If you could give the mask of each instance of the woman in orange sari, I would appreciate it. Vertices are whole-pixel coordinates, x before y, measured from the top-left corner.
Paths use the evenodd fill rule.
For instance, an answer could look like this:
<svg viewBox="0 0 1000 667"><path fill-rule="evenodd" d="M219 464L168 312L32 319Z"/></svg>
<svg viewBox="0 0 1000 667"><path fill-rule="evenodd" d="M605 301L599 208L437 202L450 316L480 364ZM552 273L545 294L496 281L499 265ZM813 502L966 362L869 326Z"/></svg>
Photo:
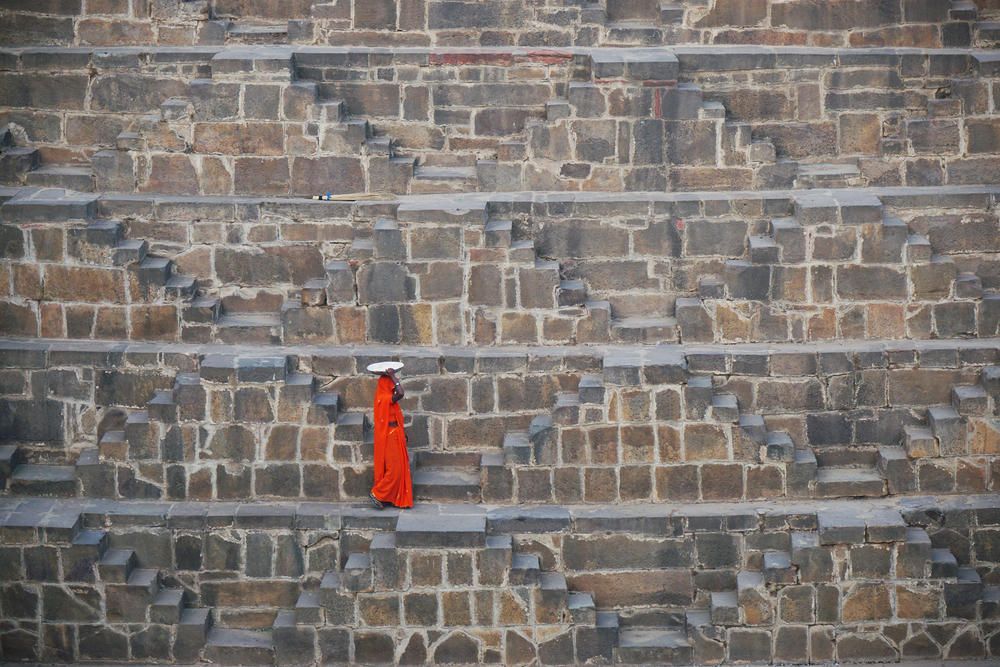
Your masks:
<svg viewBox="0 0 1000 667"><path fill-rule="evenodd" d="M382 509L386 501L400 508L412 508L413 498L411 477L402 412L398 402L405 394L391 367L379 378L374 401L374 466L375 484L368 497L376 508Z"/></svg>

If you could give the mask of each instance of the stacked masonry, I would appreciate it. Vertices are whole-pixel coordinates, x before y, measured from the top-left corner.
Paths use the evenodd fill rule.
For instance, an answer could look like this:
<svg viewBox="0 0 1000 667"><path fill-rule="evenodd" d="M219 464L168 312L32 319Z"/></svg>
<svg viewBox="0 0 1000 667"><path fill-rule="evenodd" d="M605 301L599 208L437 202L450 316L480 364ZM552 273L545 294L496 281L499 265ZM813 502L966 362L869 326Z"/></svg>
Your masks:
<svg viewBox="0 0 1000 667"><path fill-rule="evenodd" d="M630 665L859 663L1000 658L1000 58L996 0L158 0L7 0L0 11L0 570L0 662L11 663ZM415 508L372 509L374 361L399 358Z"/></svg>
<svg viewBox="0 0 1000 667"><path fill-rule="evenodd" d="M457 345L694 342L780 342L851 338L884 339L996 337L1000 320L997 271L1000 243L990 189L978 187L961 190L915 188L794 194L782 191L761 195L646 195L627 201L552 195L539 202L521 196L356 204L277 202L222 197L208 201L146 196L84 195L61 189L11 190L2 206L5 261L0 266L1 309L13 335L52 337L213 342ZM183 221L199 212L205 219L192 225Z"/></svg>
<svg viewBox="0 0 1000 667"><path fill-rule="evenodd" d="M283 46L160 47L148 54L140 47L63 49L55 47L0 51L0 89L6 103L0 147L0 183L105 192L277 196L359 192L411 194L488 191L680 191L992 183L998 169L997 54L974 50L896 49L881 51L781 47L569 48L411 49L391 51ZM119 94L124 70L129 94Z"/></svg>
<svg viewBox="0 0 1000 667"><path fill-rule="evenodd" d="M544 47L605 44L764 44L875 47L893 46L956 47L994 46L1000 38L993 3L949 0L930 2L898 0L870 4L839 0L826 4L797 0L760 0L750 3L703 0L664 3L659 0L609 0L605 3L504 1L485 5L471 0L354 0L343 2L296 0L276 6L265 0L187 0L180 2L86 5L79 0L47 0L40 2L13 2L4 6L2 42L20 45L45 44L109 46L123 44L276 44L285 43L380 46L495 46L500 44Z"/></svg>
<svg viewBox="0 0 1000 667"><path fill-rule="evenodd" d="M999 593L977 573L996 567L996 508L946 503L947 520L933 518L939 506L921 501L904 510L845 502L755 510L736 504L713 510L633 512L608 506L571 513L561 509L447 513L447 505L399 515L340 506L223 505L180 503L167 506L94 502L81 515L37 499L5 507L0 524L4 540L0 593L6 623L0 639L6 660L207 661L218 664L417 663L576 664L587 661L623 664L717 664L721 662L810 662L944 657L977 658L994 645ZM977 553L955 541L979 544Z"/></svg>
<svg viewBox="0 0 1000 667"><path fill-rule="evenodd" d="M935 345L901 346L888 352L869 348L846 353L833 347L768 353L720 351L679 355L674 347L635 348L602 355L530 355L523 353L414 352L404 358L408 368L404 399L416 497L420 500L510 503L609 503L863 497L923 493L980 492L995 489L998 472L1000 383L996 348L972 345L962 353ZM375 379L362 374L371 357L355 353L276 355L234 349L232 355L137 348L121 358L111 349L55 348L16 363L35 365L35 371L4 371L6 397L0 419L8 444L0 445L0 482L15 496L193 500L300 499L307 501L365 498L372 483L372 428L364 410L372 401ZM90 396L112 405L96 423Z"/></svg>

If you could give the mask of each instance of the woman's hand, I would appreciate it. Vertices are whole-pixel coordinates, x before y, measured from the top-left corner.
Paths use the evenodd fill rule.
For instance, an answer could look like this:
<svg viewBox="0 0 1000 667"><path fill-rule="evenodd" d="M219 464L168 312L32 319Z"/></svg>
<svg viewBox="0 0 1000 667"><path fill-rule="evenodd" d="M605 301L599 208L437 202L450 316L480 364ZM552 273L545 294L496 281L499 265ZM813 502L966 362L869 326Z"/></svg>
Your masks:
<svg viewBox="0 0 1000 667"><path fill-rule="evenodd" d="M404 397L405 393L398 379L396 378L394 370L390 368L386 370L386 374L395 384L392 398L392 402L396 403Z"/></svg>

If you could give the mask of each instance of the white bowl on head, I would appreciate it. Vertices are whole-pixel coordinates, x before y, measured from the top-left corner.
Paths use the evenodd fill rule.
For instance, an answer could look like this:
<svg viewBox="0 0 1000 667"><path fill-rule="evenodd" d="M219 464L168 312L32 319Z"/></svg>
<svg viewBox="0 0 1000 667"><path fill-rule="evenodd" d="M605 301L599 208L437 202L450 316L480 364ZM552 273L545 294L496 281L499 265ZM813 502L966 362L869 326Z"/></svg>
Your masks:
<svg viewBox="0 0 1000 667"><path fill-rule="evenodd" d="M367 366L367 371L377 374L384 374L389 370L397 371L403 368L404 366L403 362L393 361L385 361L383 362L379 362L373 363Z"/></svg>

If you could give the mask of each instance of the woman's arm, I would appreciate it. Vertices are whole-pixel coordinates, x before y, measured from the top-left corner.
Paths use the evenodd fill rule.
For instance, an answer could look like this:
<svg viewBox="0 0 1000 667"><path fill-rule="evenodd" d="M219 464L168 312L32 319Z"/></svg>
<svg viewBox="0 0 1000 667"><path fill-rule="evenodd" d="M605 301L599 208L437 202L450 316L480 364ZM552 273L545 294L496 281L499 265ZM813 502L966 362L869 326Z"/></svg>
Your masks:
<svg viewBox="0 0 1000 667"><path fill-rule="evenodd" d="M385 374L394 382L394 388L392 402L396 403L404 397L405 393L398 379L396 378L394 370L388 369Z"/></svg>

